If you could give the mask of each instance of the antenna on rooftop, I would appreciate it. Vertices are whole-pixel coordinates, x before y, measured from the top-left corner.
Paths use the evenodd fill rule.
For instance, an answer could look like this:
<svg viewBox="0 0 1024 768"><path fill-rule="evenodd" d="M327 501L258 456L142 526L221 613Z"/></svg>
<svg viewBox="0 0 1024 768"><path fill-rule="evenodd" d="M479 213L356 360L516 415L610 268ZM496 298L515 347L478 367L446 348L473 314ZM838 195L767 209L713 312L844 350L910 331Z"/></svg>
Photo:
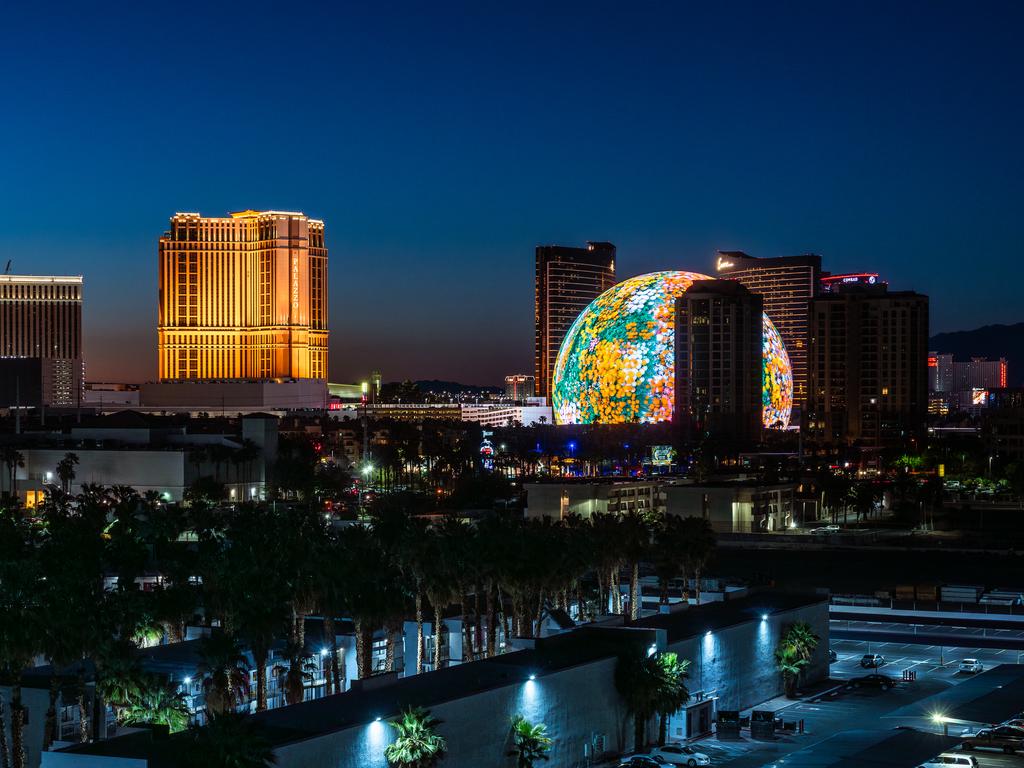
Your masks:
<svg viewBox="0 0 1024 768"><path fill-rule="evenodd" d="M10 274L11 264L12 266L12 260L8 258L4 271L4 275L6 275Z"/></svg>

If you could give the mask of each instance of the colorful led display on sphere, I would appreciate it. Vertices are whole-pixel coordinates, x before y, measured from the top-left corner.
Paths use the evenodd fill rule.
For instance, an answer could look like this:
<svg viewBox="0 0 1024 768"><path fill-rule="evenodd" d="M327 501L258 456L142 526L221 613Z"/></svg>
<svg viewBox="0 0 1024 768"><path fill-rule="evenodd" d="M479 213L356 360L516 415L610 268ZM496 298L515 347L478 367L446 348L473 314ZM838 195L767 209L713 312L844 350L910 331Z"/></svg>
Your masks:
<svg viewBox="0 0 1024 768"><path fill-rule="evenodd" d="M594 300L575 321L562 344L556 362L552 387L552 403L557 424L654 422L672 419L674 395L674 301L696 280L715 279L695 272L667 271L639 275L619 283ZM763 354L764 366L763 417L765 426L781 428L788 426L792 406L793 384L789 359L778 331L765 314L763 321Z"/></svg>

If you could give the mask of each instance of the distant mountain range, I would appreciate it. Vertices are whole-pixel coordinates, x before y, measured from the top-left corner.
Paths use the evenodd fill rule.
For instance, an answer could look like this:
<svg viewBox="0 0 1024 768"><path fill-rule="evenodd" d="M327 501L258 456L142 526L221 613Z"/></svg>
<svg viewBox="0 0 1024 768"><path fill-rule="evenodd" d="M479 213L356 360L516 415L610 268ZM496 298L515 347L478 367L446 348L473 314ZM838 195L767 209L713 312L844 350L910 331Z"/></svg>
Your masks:
<svg viewBox="0 0 1024 768"><path fill-rule="evenodd" d="M1024 386L1024 322L1010 325L999 324L986 326L972 330L936 334L930 340L929 349L941 353L952 353L957 360L968 360L973 357L985 357L991 359L1007 358L1009 386Z"/></svg>

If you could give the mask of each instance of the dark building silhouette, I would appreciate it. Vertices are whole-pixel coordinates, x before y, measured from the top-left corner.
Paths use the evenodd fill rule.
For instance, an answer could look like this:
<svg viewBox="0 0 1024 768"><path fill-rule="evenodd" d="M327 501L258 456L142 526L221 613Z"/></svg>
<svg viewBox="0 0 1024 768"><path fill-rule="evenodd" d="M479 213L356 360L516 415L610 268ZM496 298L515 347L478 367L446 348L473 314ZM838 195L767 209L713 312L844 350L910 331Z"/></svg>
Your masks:
<svg viewBox="0 0 1024 768"><path fill-rule="evenodd" d="M721 277L736 280L764 299L764 310L779 332L786 347L792 368L794 388L794 410L802 409L807 398L807 358L809 301L818 293L821 270L821 257L813 254L770 258L757 258L738 251L719 251L716 264L717 274Z"/></svg>
<svg viewBox="0 0 1024 768"><path fill-rule="evenodd" d="M79 404L82 396L84 373L82 354L82 303L83 281L82 276L44 276L0 275L0 377L5 381L0 389L1 407L9 407L18 403L24 406L41 405L53 407L73 407Z"/></svg>
<svg viewBox="0 0 1024 768"><path fill-rule="evenodd" d="M675 303L675 421L686 437L692 438L703 431L728 440L752 443L760 438L762 427L762 329L763 299L737 282L720 280L695 281Z"/></svg>
<svg viewBox="0 0 1024 768"><path fill-rule="evenodd" d="M914 292L888 292L885 286L850 285L812 300L810 306L811 332L809 340L809 394L805 424L810 437L829 443L859 443L872 446L898 441L923 429L928 407L928 297Z"/></svg>
<svg viewBox="0 0 1024 768"><path fill-rule="evenodd" d="M555 363L560 346L572 324L589 303L615 284L615 265L616 249L613 244L604 242L588 242L585 248L561 246L537 246L536 251L535 288L535 371L537 396L549 397Z"/></svg>

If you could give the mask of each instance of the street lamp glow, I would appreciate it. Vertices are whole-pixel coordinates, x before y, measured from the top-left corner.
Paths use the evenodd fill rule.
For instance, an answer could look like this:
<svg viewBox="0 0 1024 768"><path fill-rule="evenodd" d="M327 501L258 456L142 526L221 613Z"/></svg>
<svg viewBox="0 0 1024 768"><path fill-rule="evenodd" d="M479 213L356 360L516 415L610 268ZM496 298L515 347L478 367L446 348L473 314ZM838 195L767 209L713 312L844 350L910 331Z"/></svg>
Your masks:
<svg viewBox="0 0 1024 768"><path fill-rule="evenodd" d="M365 477L366 476L370 475L373 471L373 466L368 464L363 468L362 473Z"/></svg>
<svg viewBox="0 0 1024 768"><path fill-rule="evenodd" d="M657 650L657 646L655 642L648 647L647 652L647 656L650 657L654 655Z"/></svg>
<svg viewBox="0 0 1024 768"><path fill-rule="evenodd" d="M713 633L710 629L706 631L705 636L707 638L711 637Z"/></svg>
<svg viewBox="0 0 1024 768"><path fill-rule="evenodd" d="M380 722L382 718L378 715L377 717L376 715L374 722Z"/></svg>
<svg viewBox="0 0 1024 768"><path fill-rule="evenodd" d="M947 722L947 718L944 714L936 712L931 715L931 719L934 723L939 724L943 724Z"/></svg>
<svg viewBox="0 0 1024 768"><path fill-rule="evenodd" d="M535 681L536 679L536 674L530 674L528 678L529 681Z"/></svg>
<svg viewBox="0 0 1024 768"><path fill-rule="evenodd" d="M767 621L769 617L769 615L767 614L762 614L761 616L761 620L763 621Z"/></svg>
<svg viewBox="0 0 1024 768"><path fill-rule="evenodd" d="M183 682L186 686L191 685L192 679L191 677L186 676L183 680Z"/></svg>
<svg viewBox="0 0 1024 768"><path fill-rule="evenodd" d="M320 656L325 656L329 654L329 649L327 648L322 648L320 652Z"/></svg>

